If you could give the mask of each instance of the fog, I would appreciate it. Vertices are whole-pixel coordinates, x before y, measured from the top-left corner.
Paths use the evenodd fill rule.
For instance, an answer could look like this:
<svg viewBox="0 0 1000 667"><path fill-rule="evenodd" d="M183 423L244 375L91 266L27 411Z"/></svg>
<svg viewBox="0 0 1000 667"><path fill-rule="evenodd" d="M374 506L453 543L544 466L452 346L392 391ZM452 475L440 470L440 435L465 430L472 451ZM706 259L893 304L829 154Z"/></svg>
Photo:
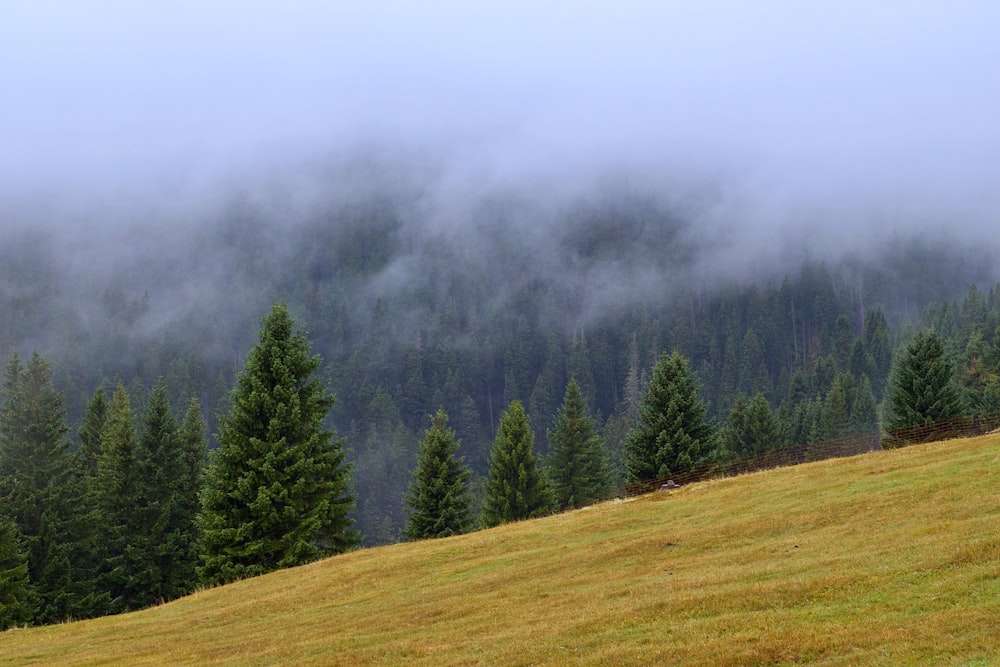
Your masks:
<svg viewBox="0 0 1000 667"><path fill-rule="evenodd" d="M867 254L914 233L988 248L1000 215L1000 132L995 119L1000 117L1000 45L994 37L1000 10L991 2L842 2L830 7L797 2L483 2L461 7L447 2L305 2L286 7L264 2L87 3L44 1L6 3L0 13L0 147L0 230L40 233L68 269L101 285L145 267L151 278L174 268L170 296L161 295L164 322L232 277L224 256L205 256L215 226L238 211L256 221L257 242L288 263L294 226L381 196L391 200L400 225L398 255L365 289L387 292L423 279L430 247L447 246L455 268L478 266L491 253L482 220L502 220L526 258L508 277L515 282L556 275L586 297L585 312L657 294L670 269L657 259L580 263L559 252L575 221L598 212L683 220L681 242L693 255L684 266L698 277L775 275L809 257Z"/></svg>

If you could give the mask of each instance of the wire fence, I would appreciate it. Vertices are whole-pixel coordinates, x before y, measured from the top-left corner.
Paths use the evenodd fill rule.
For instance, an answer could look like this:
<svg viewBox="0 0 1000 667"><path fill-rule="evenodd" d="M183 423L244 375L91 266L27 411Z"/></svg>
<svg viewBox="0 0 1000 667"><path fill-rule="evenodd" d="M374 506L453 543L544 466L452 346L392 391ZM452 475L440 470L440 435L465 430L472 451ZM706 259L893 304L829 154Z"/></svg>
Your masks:
<svg viewBox="0 0 1000 667"><path fill-rule="evenodd" d="M625 490L628 495L637 495L660 489L669 489L704 480L738 475L770 469L835 458L847 457L883 449L897 448L915 444L953 438L978 436L1000 429L1000 413L954 418L953 419L894 429L849 435L834 439L781 448L731 460L707 463L657 479L627 484Z"/></svg>

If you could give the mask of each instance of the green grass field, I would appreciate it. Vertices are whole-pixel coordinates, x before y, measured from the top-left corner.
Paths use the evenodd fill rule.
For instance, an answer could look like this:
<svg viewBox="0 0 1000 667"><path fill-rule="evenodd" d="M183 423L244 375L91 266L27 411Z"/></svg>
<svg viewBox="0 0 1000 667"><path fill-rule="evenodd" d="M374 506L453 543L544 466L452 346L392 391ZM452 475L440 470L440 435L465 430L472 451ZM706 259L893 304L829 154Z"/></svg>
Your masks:
<svg viewBox="0 0 1000 667"><path fill-rule="evenodd" d="M197 594L160 607L118 617L0 633L0 664L170 664L645 665L851 664L1000 665L1000 435L888 451L698 484L454 538L365 550Z"/></svg>

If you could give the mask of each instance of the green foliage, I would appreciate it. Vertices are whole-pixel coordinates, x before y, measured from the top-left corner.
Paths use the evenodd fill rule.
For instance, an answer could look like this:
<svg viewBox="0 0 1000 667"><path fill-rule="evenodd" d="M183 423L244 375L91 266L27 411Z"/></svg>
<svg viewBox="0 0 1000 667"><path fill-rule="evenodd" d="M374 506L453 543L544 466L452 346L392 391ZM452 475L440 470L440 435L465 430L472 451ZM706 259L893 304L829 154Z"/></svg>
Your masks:
<svg viewBox="0 0 1000 667"><path fill-rule="evenodd" d="M541 516L549 512L552 506L548 488L539 466L538 458L533 450L534 440L522 403L514 400L501 417L499 428L490 456L489 473L485 483L485 497L483 511L483 524L489 526Z"/></svg>
<svg viewBox="0 0 1000 667"><path fill-rule="evenodd" d="M182 596L193 589L195 578L195 519L202 459L204 455L203 428L197 403L193 401L186 416L183 435L171 411L164 382L160 380L153 388L143 418L134 461L134 476L136 480L134 508L136 522L127 550L138 572L130 578L143 584L135 587L126 602L130 609L140 608Z"/></svg>
<svg viewBox="0 0 1000 667"><path fill-rule="evenodd" d="M29 581L27 555L23 548L14 522L0 515L0 630L5 630L13 626L27 624L34 616L36 602Z"/></svg>
<svg viewBox="0 0 1000 667"><path fill-rule="evenodd" d="M784 427L780 418L773 413L763 393L758 393L748 400L742 395L738 396L720 433L723 450L728 456L739 457L750 456L779 448L784 440Z"/></svg>
<svg viewBox="0 0 1000 667"><path fill-rule="evenodd" d="M848 372L838 373L831 388L826 394L815 440L826 440L839 438L848 435L851 430L851 408L853 403L854 385L853 376Z"/></svg>
<svg viewBox="0 0 1000 667"><path fill-rule="evenodd" d="M712 426L706 419L707 407L699 395L699 384L686 359L678 351L669 354L664 352L654 368L647 395L640 410L639 423L629 433L625 447L626 480L633 482L662 478L691 468L710 454L714 435Z"/></svg>
<svg viewBox="0 0 1000 667"><path fill-rule="evenodd" d="M546 466L556 507L560 509L582 507L607 498L611 487L609 463L605 448L593 419L589 416L586 401L578 383L572 378L567 387L563 401L554 421L553 428L548 434L551 450Z"/></svg>
<svg viewBox="0 0 1000 667"><path fill-rule="evenodd" d="M863 342L866 355L870 358L873 365L873 371L868 374L875 397L879 400L883 396L887 378L891 369L893 348L888 325L884 312L880 309L871 309L866 315L864 323Z"/></svg>
<svg viewBox="0 0 1000 667"><path fill-rule="evenodd" d="M410 509L404 535L409 540L444 537L466 532L470 526L470 495L469 482L471 472L456 455L459 446L454 431L447 427L448 417L442 408L431 419L431 425L420 444L418 461L406 499Z"/></svg>
<svg viewBox="0 0 1000 667"><path fill-rule="evenodd" d="M94 477L97 473L97 467L101 451L101 440L108 409L106 392L102 386L97 389L87 406L83 421L77 432L80 443L77 454L78 462L85 477Z"/></svg>
<svg viewBox="0 0 1000 667"><path fill-rule="evenodd" d="M63 620L73 612L75 602L65 583L74 579L69 555L72 539L69 520L74 507L72 458L68 451L62 397L53 387L50 369L45 359L35 352L24 367L15 353L9 361L4 380L4 400L0 413L0 482L8 516L14 521L26 549L29 580L38 595L38 612L35 620L41 622Z"/></svg>
<svg viewBox="0 0 1000 667"><path fill-rule="evenodd" d="M320 366L319 356L310 356L310 345L302 331L293 331L294 324L284 304L276 304L264 320L257 345L250 351L232 394L232 409L220 420L219 449L212 453L198 521L202 534L200 577L205 584L219 584L307 562L352 548L360 541L347 514L355 502L350 490L350 467L346 462L341 443L322 424L334 401L314 375Z"/></svg>
<svg viewBox="0 0 1000 667"><path fill-rule="evenodd" d="M850 416L850 428L853 433L872 433L878 430L878 410L873 391L867 375L862 375L855 390Z"/></svg>
<svg viewBox="0 0 1000 667"><path fill-rule="evenodd" d="M101 452L94 491L101 533L104 565L99 578L99 588L110 597L109 612L113 613L140 608L149 602L148 591L152 585L153 575L149 568L149 540L145 532L143 499L147 492L139 451L140 446L128 392L120 383L113 394L101 440Z"/></svg>
<svg viewBox="0 0 1000 667"><path fill-rule="evenodd" d="M376 388L361 420L352 424L347 440L354 443L355 473L353 483L358 499L357 521L363 535L365 545L396 543L402 537L406 522L405 495L417 457L417 438L404 422L399 408L389 392L381 386Z"/></svg>
<svg viewBox="0 0 1000 667"><path fill-rule="evenodd" d="M196 580L196 566L198 559L199 534L196 519L200 506L199 496L204 479L207 446L206 427L197 398L191 398L178 431L178 452L180 464L176 480L174 521L176 553L174 557L178 574L176 580L181 583L180 588L186 592L192 589Z"/></svg>
<svg viewBox="0 0 1000 667"><path fill-rule="evenodd" d="M945 352L942 340L934 330L920 330L907 346L894 370L890 395L888 423L890 429L924 424L953 418L963 414L964 407L954 382L955 365Z"/></svg>

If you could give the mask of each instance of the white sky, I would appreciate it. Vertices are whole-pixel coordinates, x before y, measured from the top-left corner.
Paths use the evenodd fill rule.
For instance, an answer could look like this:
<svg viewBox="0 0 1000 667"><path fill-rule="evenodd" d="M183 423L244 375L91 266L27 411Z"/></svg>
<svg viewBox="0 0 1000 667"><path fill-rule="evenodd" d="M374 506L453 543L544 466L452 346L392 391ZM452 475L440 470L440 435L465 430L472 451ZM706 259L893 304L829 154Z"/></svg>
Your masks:
<svg viewBox="0 0 1000 667"><path fill-rule="evenodd" d="M944 1L586 1L274 1L4 0L0 2L0 191L118 186L177 172L223 170L302 151L320 152L370 140L411 142L471 155L502 170L667 162L675 166L715 166L751 172L755 183L791 192L857 192L859 197L933 197L949 203L971 201L995 214L1000 171L1000 1Z"/></svg>

